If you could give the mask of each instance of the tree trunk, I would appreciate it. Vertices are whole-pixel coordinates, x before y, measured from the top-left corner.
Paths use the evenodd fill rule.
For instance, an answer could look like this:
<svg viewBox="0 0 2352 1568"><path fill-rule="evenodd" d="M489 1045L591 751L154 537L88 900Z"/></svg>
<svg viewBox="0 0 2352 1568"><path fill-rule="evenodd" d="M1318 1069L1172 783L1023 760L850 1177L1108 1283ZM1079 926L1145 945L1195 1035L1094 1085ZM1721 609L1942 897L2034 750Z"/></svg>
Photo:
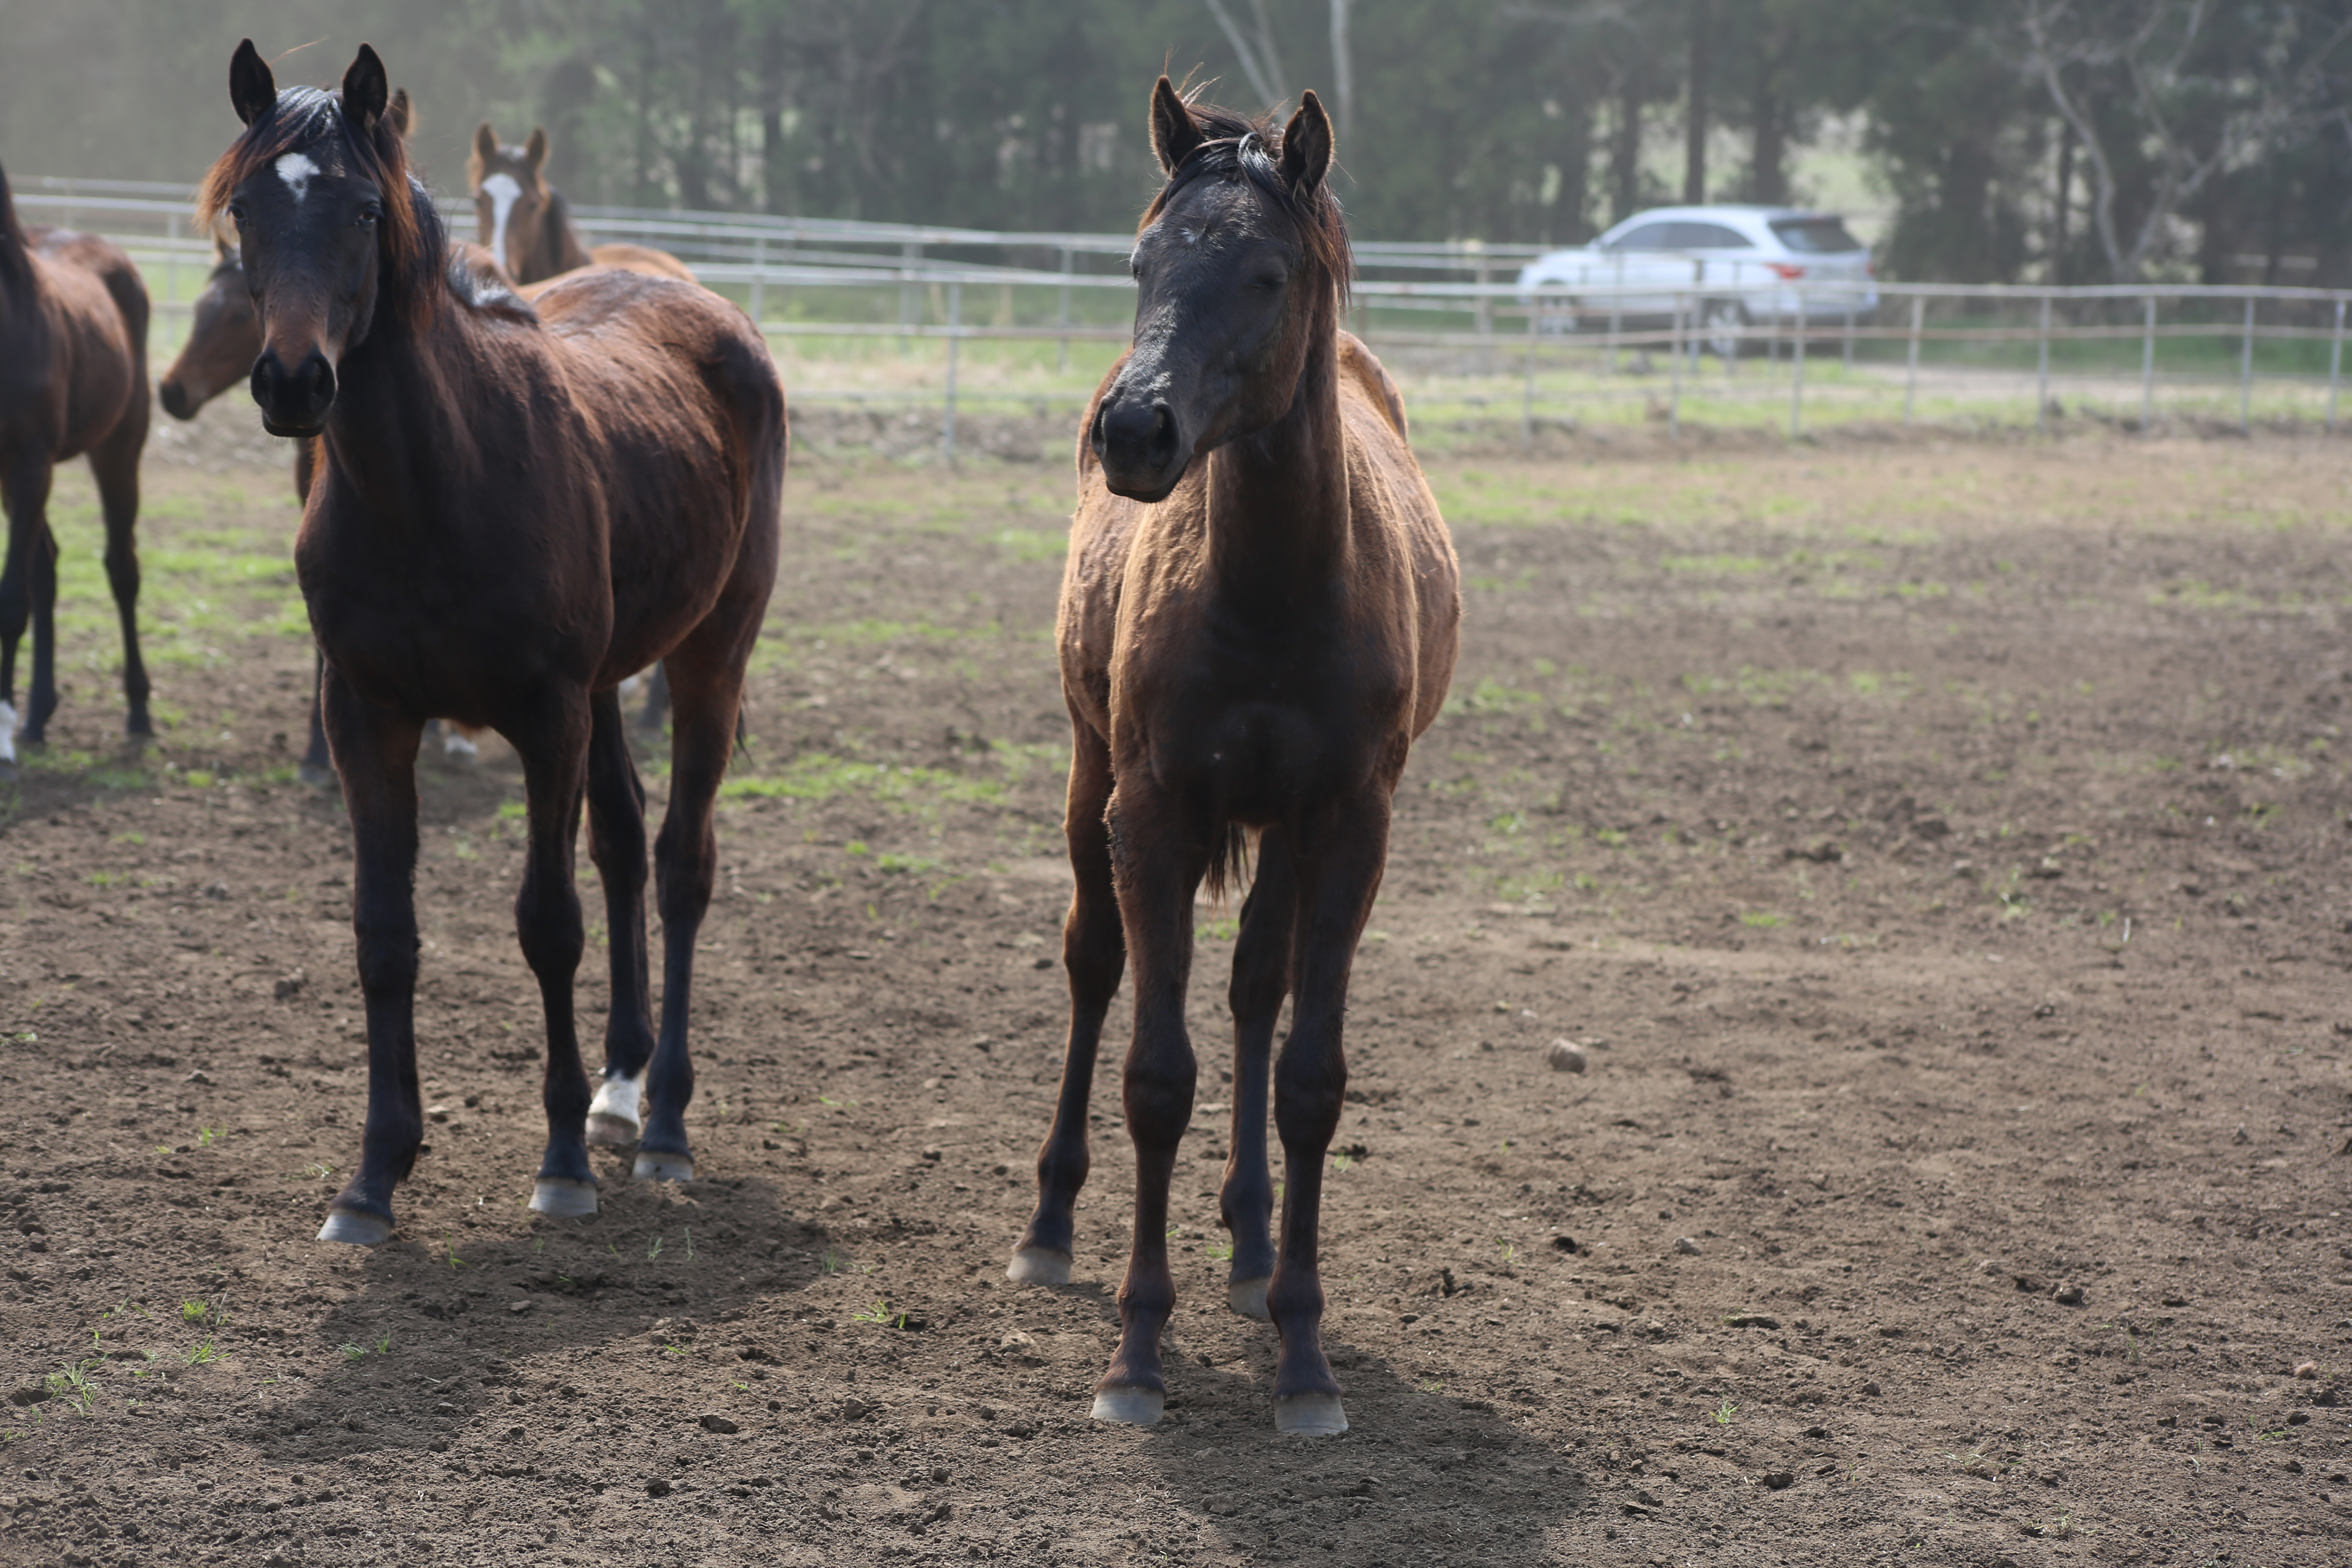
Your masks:
<svg viewBox="0 0 2352 1568"><path fill-rule="evenodd" d="M1563 127L1559 142L1558 164L1561 175L1551 216L1546 220L1545 243L1577 244L1589 237L1590 171L1594 112L1591 100L1580 95L1563 108Z"/></svg>
<svg viewBox="0 0 2352 1568"><path fill-rule="evenodd" d="M1349 36L1349 0L1329 0L1329 27L1333 73L1332 85L1337 111L1337 135L1343 147L1352 133L1353 79L1351 42Z"/></svg>
<svg viewBox="0 0 2352 1568"><path fill-rule="evenodd" d="M1612 223L1619 222L1633 215L1641 206L1640 169L1643 100L1639 87L1630 75L1620 89L1611 142Z"/></svg>
<svg viewBox="0 0 2352 1568"><path fill-rule="evenodd" d="M1750 176L1750 197L1759 205L1786 205L1789 193L1786 171L1787 140L1786 108L1779 93L1779 61L1769 57L1759 57L1761 62L1753 93L1753 115Z"/></svg>
<svg viewBox="0 0 2352 1568"><path fill-rule="evenodd" d="M1707 131L1713 42L1713 0L1688 0L1688 67L1685 157L1683 200L1690 205L1706 201Z"/></svg>
<svg viewBox="0 0 2352 1568"><path fill-rule="evenodd" d="M2067 251L2073 171L2076 142L2075 133L2072 125L2062 121L2062 137L2059 153L2052 251L2051 274L2053 281L2061 286L2068 282Z"/></svg>

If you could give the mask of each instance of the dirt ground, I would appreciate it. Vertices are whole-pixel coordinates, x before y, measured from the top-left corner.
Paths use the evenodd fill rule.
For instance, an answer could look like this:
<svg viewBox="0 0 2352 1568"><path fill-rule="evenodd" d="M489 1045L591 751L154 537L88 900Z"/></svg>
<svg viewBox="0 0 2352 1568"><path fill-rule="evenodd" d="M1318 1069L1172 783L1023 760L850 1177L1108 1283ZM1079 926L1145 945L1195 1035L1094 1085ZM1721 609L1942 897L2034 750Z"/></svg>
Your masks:
<svg viewBox="0 0 2352 1568"><path fill-rule="evenodd" d="M1068 483L1062 465L982 458L950 479L812 439L789 484L790 545L720 831L725 876L698 963L695 1184L657 1187L603 1152L604 1213L549 1223L523 1209L540 1146L538 1003L511 935L520 783L509 754L426 769L419 1029L433 1126L394 1242L367 1254L310 1239L357 1147L364 1086L341 805L292 782L308 680L284 468L224 407L149 465L148 609L163 741L124 754L87 477L65 477L68 692L55 742L0 797L0 1087L10 1103L0 1251L0 1562L35 1563L2340 1563L2352 1554L2352 886L2344 870L2352 448L2313 439L1952 441L1854 433L1818 446L1554 442L1538 461L1456 452L1433 464L1470 584L1456 700L1414 756L1353 999L1349 1106L1328 1191L1328 1325L1354 1430L1317 1445L1273 1433L1271 1331L1224 1312L1214 1190L1225 1144L1222 996L1235 911L1203 907L1192 1016L1205 1077L1181 1173L1171 1418L1150 1432L1093 1426L1087 1396L1113 1342L1131 1163L1107 1084L1070 1288L1006 1284L1059 1064L1062 721L1047 638ZM600 927L581 984L591 1033L604 996Z"/></svg>

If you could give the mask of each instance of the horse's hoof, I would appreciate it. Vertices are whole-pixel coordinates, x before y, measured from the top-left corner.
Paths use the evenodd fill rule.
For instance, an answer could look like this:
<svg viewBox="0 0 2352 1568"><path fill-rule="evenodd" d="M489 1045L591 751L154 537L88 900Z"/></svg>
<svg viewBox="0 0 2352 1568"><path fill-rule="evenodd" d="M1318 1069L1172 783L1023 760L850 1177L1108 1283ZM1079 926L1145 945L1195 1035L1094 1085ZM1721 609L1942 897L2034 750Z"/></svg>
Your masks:
<svg viewBox="0 0 2352 1568"><path fill-rule="evenodd" d="M339 787L339 778L331 766L305 762L298 764L297 776L301 784L319 790L331 790Z"/></svg>
<svg viewBox="0 0 2352 1568"><path fill-rule="evenodd" d="M1333 1436L1349 1430L1339 1394L1308 1394L1275 1399L1276 1429L1280 1434L1305 1436Z"/></svg>
<svg viewBox="0 0 2352 1568"><path fill-rule="evenodd" d="M1125 1386L1097 1391L1092 1408L1092 1418L1097 1421L1139 1426L1151 1426L1162 1418L1165 1395L1160 1392L1135 1386Z"/></svg>
<svg viewBox="0 0 2352 1568"><path fill-rule="evenodd" d="M1229 1281L1228 1301L1231 1310L1239 1315L1258 1321L1270 1321L1267 1300L1270 1278L1261 1278L1255 1279Z"/></svg>
<svg viewBox="0 0 2352 1568"><path fill-rule="evenodd" d="M378 1246L388 1238L393 1229L392 1220L372 1214L341 1207L333 1207L318 1235L317 1240L367 1247Z"/></svg>
<svg viewBox="0 0 2352 1568"><path fill-rule="evenodd" d="M444 758L453 764L468 767L475 765L479 762L479 748L473 740L452 730L444 734Z"/></svg>
<svg viewBox="0 0 2352 1568"><path fill-rule="evenodd" d="M1052 1249L1033 1247L1018 1248L1006 1270L1006 1278L1013 1282L1043 1285L1065 1285L1070 1281L1073 1261L1070 1254Z"/></svg>
<svg viewBox="0 0 2352 1568"><path fill-rule="evenodd" d="M638 1078L605 1077L600 1082L587 1117L586 1134L589 1144L604 1147L624 1147L636 1143L642 1133L642 1075Z"/></svg>
<svg viewBox="0 0 2352 1568"><path fill-rule="evenodd" d="M541 1178L537 1180L529 1208L535 1212L557 1217L577 1217L595 1215L598 1211L598 1194L594 1184L558 1178Z"/></svg>
<svg viewBox="0 0 2352 1568"><path fill-rule="evenodd" d="M633 1174L640 1180L688 1182L695 1178L695 1166L691 1156L660 1152L641 1151L636 1157Z"/></svg>

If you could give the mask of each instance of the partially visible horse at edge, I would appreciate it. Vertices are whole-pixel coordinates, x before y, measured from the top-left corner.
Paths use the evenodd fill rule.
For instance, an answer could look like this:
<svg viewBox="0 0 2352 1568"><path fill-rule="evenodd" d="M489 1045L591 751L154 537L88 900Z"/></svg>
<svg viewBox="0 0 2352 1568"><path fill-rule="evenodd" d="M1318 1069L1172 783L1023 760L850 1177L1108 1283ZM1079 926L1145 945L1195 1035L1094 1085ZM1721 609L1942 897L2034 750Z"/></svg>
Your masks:
<svg viewBox="0 0 2352 1568"><path fill-rule="evenodd" d="M1096 1418L1144 1426L1159 1420L1167 1393L1159 1339L1175 1301L1167 1244L1170 1188L1179 1144L1192 1114L1197 1066L1183 1018L1199 885L1221 892L1256 837L1257 869L1242 912L1229 994L1235 1025L1232 1139L1219 1206L1233 1240L1228 1305L1280 1331L1273 1396L1278 1431L1321 1436L1348 1429L1339 1389L1320 1344L1319 1212L1326 1152L1340 1119L1346 1077L1342 1036L1350 964L1383 873L1392 798L1412 742L1439 715L1457 654L1458 565L1446 527L1410 447L1398 389L1368 349L1340 328L1352 269L1345 224L1325 181L1334 155L1330 121L1311 90L1285 128L1187 103L1164 76L1154 89L1150 128L1167 182L1147 212L1130 260L1139 289L1132 347L1105 379L1087 411L1078 457L1079 490L1057 621L1058 658L1075 739L1065 826L1076 885L1064 932L1073 1013L1056 1113L1038 1158L1039 1202L1007 1272L1013 1280L1066 1282L1072 1268L1073 1205L1088 1169L1087 1105L1101 1027L1129 957L1134 961L1134 1022L1122 1096L1138 1169L1128 1268L1118 1296L1123 1337L1095 1392ZM1277 1248L1266 1164L1269 1061L1285 1177ZM1275 1058L1272 1036L1286 993L1296 999L1290 1035Z"/></svg>
<svg viewBox="0 0 2352 1568"><path fill-rule="evenodd" d="M0 500L8 517L5 564L0 566L0 768L14 765L17 733L16 660L29 619L33 656L22 734L26 745L41 745L59 701L54 675L58 544L48 524L47 504L55 465L85 455L99 492L106 533L105 566L122 630L126 734L139 741L151 736L150 688L137 637L139 466L151 419L146 353L151 301L134 265L122 250L97 237L20 223L4 171L0 173Z"/></svg>
<svg viewBox="0 0 2352 1568"><path fill-rule="evenodd" d="M764 342L739 309L698 287L601 268L562 279L528 303L451 247L385 116L388 90L382 60L362 44L337 91L278 87L249 39L232 58L229 96L246 129L205 177L201 207L234 219L264 333L250 387L272 434L318 439L320 462L296 547L297 574L327 666L325 721L354 837L354 931L369 1047L369 1099L360 1165L331 1205L320 1239L373 1245L392 1234L394 1186L410 1172L424 1136L413 1019L419 948L413 882L418 841L415 754L424 723L435 716L499 730L522 760L528 805L527 860L515 907L519 942L541 988L549 1048L542 1094L549 1135L530 1205L552 1215L596 1212L588 1142L636 1142L639 1179L685 1179L695 1171L684 1120L693 1084L687 1039L695 942L716 879L713 804L732 748L743 679L777 570L786 431L783 392ZM655 851L666 953L659 1035L649 1025L643 789L629 756L615 690L622 679L659 658L669 662L675 707L671 801ZM606 906L612 992L604 1079L592 1102L577 1040L572 986L585 941L572 860L583 796Z"/></svg>

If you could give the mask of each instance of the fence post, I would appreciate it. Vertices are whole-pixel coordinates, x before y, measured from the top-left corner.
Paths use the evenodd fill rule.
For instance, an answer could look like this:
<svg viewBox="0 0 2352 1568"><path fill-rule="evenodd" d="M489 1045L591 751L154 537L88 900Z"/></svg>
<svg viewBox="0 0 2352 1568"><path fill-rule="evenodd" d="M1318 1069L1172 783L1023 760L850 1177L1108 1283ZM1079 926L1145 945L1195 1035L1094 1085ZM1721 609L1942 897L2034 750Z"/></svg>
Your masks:
<svg viewBox="0 0 2352 1568"><path fill-rule="evenodd" d="M2251 383L2252 376L2253 339L2255 321L2255 297L2250 294L2246 300L2242 341L2241 431L2250 431Z"/></svg>
<svg viewBox="0 0 2352 1568"><path fill-rule="evenodd" d="M2048 386L2050 337L2053 302L2046 293L2041 298L2037 342L2037 392L2035 429L2038 435L2047 434L2049 404Z"/></svg>
<svg viewBox="0 0 2352 1568"><path fill-rule="evenodd" d="M1060 249L1060 270L1063 279L1059 286L1057 324L1066 333L1070 322L1070 278L1073 268L1073 251L1067 245ZM1065 374L1068 371L1069 338L1065 335L1059 340L1058 370Z"/></svg>
<svg viewBox="0 0 2352 1568"><path fill-rule="evenodd" d="M2142 402L2140 426L2142 434L2147 433L2152 424L2152 401L2157 310L2157 296L2151 292L2144 297Z"/></svg>
<svg viewBox="0 0 2352 1568"><path fill-rule="evenodd" d="M1679 298L1675 301L1672 331L1672 371L1669 412L1670 438L1679 440L1679 403L1683 376L1685 321L1686 310L1686 301Z"/></svg>
<svg viewBox="0 0 2352 1568"><path fill-rule="evenodd" d="M1793 320L1791 401L1790 414L1790 435L1792 441L1801 436L1801 404L1805 361L1807 319L1804 297L1801 289L1797 292Z"/></svg>
<svg viewBox="0 0 2352 1568"><path fill-rule="evenodd" d="M179 216L177 212L166 214L168 247L165 258L164 298L177 304L176 284L177 258L176 242L179 237Z"/></svg>
<svg viewBox="0 0 2352 1568"><path fill-rule="evenodd" d="M1850 374L1853 365L1856 319L1854 310L1850 302L1844 315L1844 331L1843 351L1843 370Z"/></svg>
<svg viewBox="0 0 2352 1568"><path fill-rule="evenodd" d="M898 310L899 324L903 331L915 325L917 317L917 287L915 273L921 258L922 247L915 243L904 243L901 247L902 258L905 267L899 289ZM899 344L901 353L907 353L910 345L908 339L902 336Z"/></svg>
<svg viewBox="0 0 2352 1568"><path fill-rule="evenodd" d="M763 321L763 277L765 262L764 237L755 237L752 261L754 270L750 291L750 316L756 328Z"/></svg>
<svg viewBox="0 0 2352 1568"><path fill-rule="evenodd" d="M961 282L951 282L949 286L948 335L942 446L943 461L950 466L954 463L957 412L957 388L961 336Z"/></svg>
<svg viewBox="0 0 2352 1568"><path fill-rule="evenodd" d="M1476 282L1482 291L1476 298L1475 311L1475 330L1481 340L1479 363L1481 374L1492 374L1491 350L1486 343L1493 336L1492 300L1483 291L1490 282L1490 266L1482 247L1479 251L1476 270Z"/></svg>
<svg viewBox="0 0 2352 1568"><path fill-rule="evenodd" d="M1919 362L1925 300L1925 295L1915 295L1912 300L1907 352L1906 381L1905 401L1904 424L1907 426L1913 423L1916 380Z"/></svg>
<svg viewBox="0 0 2352 1568"><path fill-rule="evenodd" d="M2331 435L2336 426L2347 301L2339 296L2335 304L2335 320L2331 348L2328 394L2325 428Z"/></svg>
<svg viewBox="0 0 2352 1568"><path fill-rule="evenodd" d="M1532 413L1536 384L1536 353L1540 300L1538 296L1530 300L1528 309L1526 359L1523 391L1521 429L1522 448L1532 447Z"/></svg>

